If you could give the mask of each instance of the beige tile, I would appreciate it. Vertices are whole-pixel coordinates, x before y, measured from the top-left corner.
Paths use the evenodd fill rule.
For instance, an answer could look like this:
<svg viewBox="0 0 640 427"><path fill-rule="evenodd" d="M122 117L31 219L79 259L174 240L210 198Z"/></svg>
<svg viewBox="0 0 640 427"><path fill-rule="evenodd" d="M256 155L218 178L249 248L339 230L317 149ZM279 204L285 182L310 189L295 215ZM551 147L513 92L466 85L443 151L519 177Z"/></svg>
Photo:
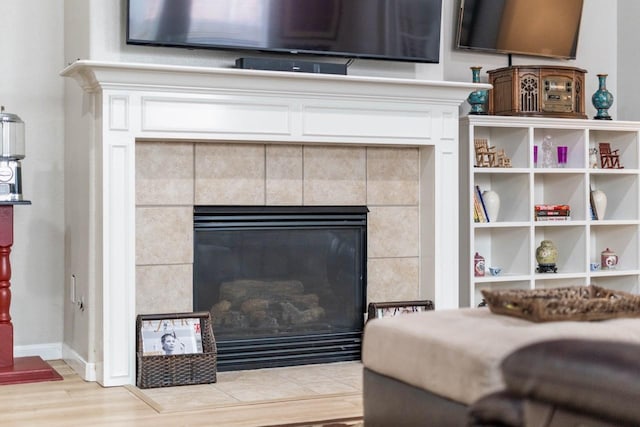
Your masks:
<svg viewBox="0 0 640 427"><path fill-rule="evenodd" d="M280 145L266 145L266 201L267 205L302 205L302 146Z"/></svg>
<svg viewBox="0 0 640 427"><path fill-rule="evenodd" d="M136 205L193 204L193 171L194 151L193 144L181 142L137 142L136 147Z"/></svg>
<svg viewBox="0 0 640 427"><path fill-rule="evenodd" d="M330 379L325 380L306 383L304 387L317 394L325 394L340 393L357 392L361 390L361 388L355 387L353 385L347 384L343 382Z"/></svg>
<svg viewBox="0 0 640 427"><path fill-rule="evenodd" d="M367 237L368 241L368 257L372 258L385 257L411 257L419 255L419 212L418 207L400 207L396 206L384 207L377 206L369 208Z"/></svg>
<svg viewBox="0 0 640 427"><path fill-rule="evenodd" d="M228 372L219 372L218 377L218 382L212 386L243 402L276 399L286 399L296 396L314 396L339 393L348 393L362 391L362 364L358 362L339 362L323 364L274 368Z"/></svg>
<svg viewBox="0 0 640 427"><path fill-rule="evenodd" d="M136 266L136 314L142 314L189 312L193 310L192 289L193 271L191 263L176 265Z"/></svg>
<svg viewBox="0 0 640 427"><path fill-rule="evenodd" d="M295 396L313 395L313 392L296 382L279 378L276 373L262 372L266 370L257 370L235 378L231 381L226 381L224 375L220 375L215 386L216 389L223 391L232 397L243 402L265 400L288 398Z"/></svg>
<svg viewBox="0 0 640 427"><path fill-rule="evenodd" d="M200 205L265 205L265 146L253 144L233 144L199 143L195 145L195 204Z"/></svg>
<svg viewBox="0 0 640 427"><path fill-rule="evenodd" d="M369 259L367 265L367 303L372 302L402 301L419 299L419 257L413 258L385 258Z"/></svg>
<svg viewBox="0 0 640 427"><path fill-rule="evenodd" d="M303 150L304 186L304 205L366 205L366 149L359 147L315 147L305 146Z"/></svg>
<svg viewBox="0 0 640 427"><path fill-rule="evenodd" d="M136 207L136 265L189 264L193 263L193 207Z"/></svg>
<svg viewBox="0 0 640 427"><path fill-rule="evenodd" d="M369 147L367 151L367 204L372 205L418 205L419 183L419 152L417 148L375 148Z"/></svg>
<svg viewBox="0 0 640 427"><path fill-rule="evenodd" d="M169 387L150 389L145 389L144 393L162 406L169 405L173 405L187 409L202 406L236 404L240 402L227 394L208 385L193 385L191 386Z"/></svg>

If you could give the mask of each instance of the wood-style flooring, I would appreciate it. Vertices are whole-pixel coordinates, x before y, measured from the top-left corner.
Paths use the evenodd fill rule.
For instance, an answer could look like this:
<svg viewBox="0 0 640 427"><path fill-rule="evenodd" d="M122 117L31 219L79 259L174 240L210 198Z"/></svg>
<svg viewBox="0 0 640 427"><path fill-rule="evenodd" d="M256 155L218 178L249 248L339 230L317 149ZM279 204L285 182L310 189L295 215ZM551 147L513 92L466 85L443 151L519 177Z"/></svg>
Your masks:
<svg viewBox="0 0 640 427"><path fill-rule="evenodd" d="M37 383L0 386L0 426L43 426L54 427L89 426L93 427L108 426L147 426L151 427L172 426L201 426L248 427L314 424L323 420L355 418L362 414L362 400L360 395L332 397L276 402L255 402L250 404L181 412L160 413L125 387L103 387L93 382L85 382L62 361L49 361L51 365L64 377L63 381L41 382Z"/></svg>

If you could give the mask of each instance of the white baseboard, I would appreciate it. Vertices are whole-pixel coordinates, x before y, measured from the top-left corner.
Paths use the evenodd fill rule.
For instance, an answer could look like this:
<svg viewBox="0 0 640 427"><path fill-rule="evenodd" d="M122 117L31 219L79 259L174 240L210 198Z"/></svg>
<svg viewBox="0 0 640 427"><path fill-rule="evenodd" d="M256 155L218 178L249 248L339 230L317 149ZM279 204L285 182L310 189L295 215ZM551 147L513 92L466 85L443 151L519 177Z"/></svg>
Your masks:
<svg viewBox="0 0 640 427"><path fill-rule="evenodd" d="M14 357L21 357L38 356L44 360L53 360L62 358L62 343L46 343L44 344L16 346L14 348Z"/></svg>
<svg viewBox="0 0 640 427"><path fill-rule="evenodd" d="M96 381L96 363L90 363L83 359L76 351L72 349L66 344L62 344L62 358L84 381Z"/></svg>

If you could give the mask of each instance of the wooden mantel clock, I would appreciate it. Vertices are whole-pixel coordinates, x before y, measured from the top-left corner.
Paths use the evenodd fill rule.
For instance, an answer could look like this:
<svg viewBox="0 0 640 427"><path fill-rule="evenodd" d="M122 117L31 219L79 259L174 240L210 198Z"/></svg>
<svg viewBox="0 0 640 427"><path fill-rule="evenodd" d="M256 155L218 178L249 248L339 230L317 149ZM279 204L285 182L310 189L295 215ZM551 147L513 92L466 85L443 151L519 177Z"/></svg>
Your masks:
<svg viewBox="0 0 640 427"><path fill-rule="evenodd" d="M497 115L532 116L586 119L585 106L585 91L584 78L586 71L578 68L565 66L511 66L488 71L489 83L493 85L493 89L489 91L489 114Z"/></svg>
<svg viewBox="0 0 640 427"><path fill-rule="evenodd" d="M45 381L62 380L61 376L47 363L37 356L14 358L13 349L13 325L11 321L10 310L11 298L10 281L11 275L10 254L13 243L13 213L14 205L21 205L32 204L28 201L21 200L19 201L0 201L0 385Z"/></svg>

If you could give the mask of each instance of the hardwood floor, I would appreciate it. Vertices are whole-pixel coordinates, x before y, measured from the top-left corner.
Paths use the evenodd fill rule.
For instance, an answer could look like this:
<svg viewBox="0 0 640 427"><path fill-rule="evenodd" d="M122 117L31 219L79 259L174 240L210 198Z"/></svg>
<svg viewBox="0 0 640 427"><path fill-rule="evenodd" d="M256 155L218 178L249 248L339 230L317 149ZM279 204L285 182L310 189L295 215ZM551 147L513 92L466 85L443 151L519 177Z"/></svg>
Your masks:
<svg viewBox="0 0 640 427"><path fill-rule="evenodd" d="M124 387L102 387L96 383L84 381L62 361L49 361L51 365L64 377L62 381L0 386L0 400L3 412L0 418L0 426L46 426L50 427L91 426L208 426L243 427L273 426L291 424L302 425L319 421L347 417L353 418L362 412L361 396L319 398L308 400L282 402L256 403L246 405L185 412L159 413Z"/></svg>

